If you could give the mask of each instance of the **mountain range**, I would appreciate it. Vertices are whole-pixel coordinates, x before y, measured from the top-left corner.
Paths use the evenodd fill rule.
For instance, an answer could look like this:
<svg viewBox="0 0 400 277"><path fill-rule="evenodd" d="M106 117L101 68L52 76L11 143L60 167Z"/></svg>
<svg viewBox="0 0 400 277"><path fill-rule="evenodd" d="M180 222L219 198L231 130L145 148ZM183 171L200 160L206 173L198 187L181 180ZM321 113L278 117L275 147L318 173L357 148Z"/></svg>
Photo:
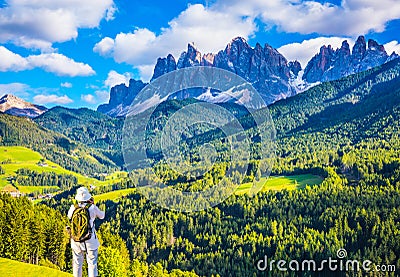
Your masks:
<svg viewBox="0 0 400 277"><path fill-rule="evenodd" d="M237 74L253 85L267 105L304 91L318 83L334 80L378 66L399 57L394 51L389 57L384 47L370 38L367 43L364 36L359 36L351 51L347 40L343 41L342 46L335 50L330 45L321 47L319 52L309 61L304 69L298 61L288 61L279 51L268 44L262 45L257 43L253 49L244 38L239 37L235 38L222 50L215 54L211 53L205 54L200 53L192 44L188 44L187 50L183 52L177 60L172 54L157 60L151 80L152 81L165 74L178 69L196 66L209 66L224 69ZM128 86L121 84L111 88L109 103L100 105L97 110L114 117L125 116L133 100L147 84L139 80L131 79ZM225 98L217 97L219 93L204 89L174 94L171 98L195 98L211 102L225 102Z"/></svg>
<svg viewBox="0 0 400 277"><path fill-rule="evenodd" d="M200 53L192 44L188 44L187 51L183 52L177 60L170 54L166 57L158 58L150 83L163 75L178 69L196 66L206 66L220 68L235 73L253 85L267 105L282 99L290 97L306 90L320 83L334 80L384 64L399 57L394 51L389 57L384 47L370 38L367 42L364 36L359 36L351 50L348 41L343 41L341 47L335 50L330 45L321 47L319 53L312 57L304 69L298 61L288 61L279 51L268 44L262 46L258 42L253 49L245 39L238 37L234 39L222 50L215 54L210 53L204 54ZM138 94L147 84L140 80L130 79L129 85L121 84L111 87L109 103L100 105L96 110L112 117L124 117L127 113L129 108L138 109L139 107L130 107L132 102ZM32 104L9 93L0 98L0 111L8 114L33 118L37 117L47 111L46 107ZM178 99L193 98L203 101L221 103L233 100L222 96L221 92L204 88L188 90L174 93L169 99ZM151 99L152 95L145 95L148 99L141 99L142 103L147 100L148 105L140 108L141 111L151 107L152 103Z"/></svg>
<svg viewBox="0 0 400 277"><path fill-rule="evenodd" d="M343 132L343 137L356 142L361 138L371 136L375 134L395 136L398 131L399 114L400 58L377 67L333 81L329 81L313 87L303 93L276 102L268 107L276 129L278 139L288 139L310 133L310 140L323 134L335 137ZM124 119L112 117L86 108L80 109L70 109L63 107L54 107L32 120L0 113L0 145L23 145L34 149L49 159L63 164L66 168L91 175L109 170L114 170L124 165L121 148ZM165 116L156 116L154 120L165 119L183 106L199 100L193 99L185 100L167 100L156 108ZM239 105L228 103L220 103L226 108L231 110L233 114L238 114L238 118L244 126L251 126L251 122L246 122L246 111ZM261 109L257 112L263 113L265 109Z"/></svg>

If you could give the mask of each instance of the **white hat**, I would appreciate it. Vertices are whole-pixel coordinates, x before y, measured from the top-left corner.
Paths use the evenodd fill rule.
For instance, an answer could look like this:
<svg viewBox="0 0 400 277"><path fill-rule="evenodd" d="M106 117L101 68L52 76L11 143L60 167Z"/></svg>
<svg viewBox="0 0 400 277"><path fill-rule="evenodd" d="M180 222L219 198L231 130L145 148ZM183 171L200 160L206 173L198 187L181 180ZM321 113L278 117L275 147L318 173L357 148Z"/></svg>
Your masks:
<svg viewBox="0 0 400 277"><path fill-rule="evenodd" d="M88 200L92 197L90 193L86 187L80 187L77 191L75 198L78 201L83 202Z"/></svg>

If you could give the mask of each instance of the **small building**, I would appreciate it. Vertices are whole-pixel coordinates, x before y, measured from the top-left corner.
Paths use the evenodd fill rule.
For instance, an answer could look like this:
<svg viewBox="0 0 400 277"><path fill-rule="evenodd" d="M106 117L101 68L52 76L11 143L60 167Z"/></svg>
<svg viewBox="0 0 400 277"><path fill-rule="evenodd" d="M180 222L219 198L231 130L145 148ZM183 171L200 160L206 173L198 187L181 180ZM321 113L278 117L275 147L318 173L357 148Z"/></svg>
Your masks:
<svg viewBox="0 0 400 277"><path fill-rule="evenodd" d="M7 192L13 197L19 197L24 196L24 194L17 190L18 191L13 191Z"/></svg>

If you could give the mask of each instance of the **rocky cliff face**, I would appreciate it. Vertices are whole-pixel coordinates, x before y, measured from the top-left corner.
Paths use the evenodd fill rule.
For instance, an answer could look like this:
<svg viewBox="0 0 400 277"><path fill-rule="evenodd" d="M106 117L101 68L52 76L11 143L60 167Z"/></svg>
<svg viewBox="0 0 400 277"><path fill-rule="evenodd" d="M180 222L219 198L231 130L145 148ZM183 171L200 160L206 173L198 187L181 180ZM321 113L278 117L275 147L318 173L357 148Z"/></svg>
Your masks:
<svg viewBox="0 0 400 277"><path fill-rule="evenodd" d="M108 104L100 105L97 109L97 111L107 114L114 117L125 116L127 113L130 105L138 93L144 88L146 84L139 80L139 81L132 79L129 82L129 86L124 85L126 84L121 84L113 87L110 92L110 99Z"/></svg>
<svg viewBox="0 0 400 277"><path fill-rule="evenodd" d="M328 81L338 79L351 74L363 71L382 64L390 60L399 57L395 54L393 54L389 57L385 50L384 46L377 43L375 40L369 39L367 44L364 36L359 36L351 52L350 47L347 41L343 41L342 46L338 49L334 50L331 46L322 46L319 53L312 58L307 65L304 71L303 78L306 82L311 83Z"/></svg>
<svg viewBox="0 0 400 277"><path fill-rule="evenodd" d="M258 91L266 103L271 103L281 98L291 96L294 92L289 85L290 70L286 58L281 55L278 51L267 44L263 47L258 43L253 49L243 38L234 38L227 46L224 50L219 52L214 58L213 66L234 72L252 84Z"/></svg>
<svg viewBox="0 0 400 277"><path fill-rule="evenodd" d="M18 97L11 94L6 94L0 98L0 112L4 112L5 113L17 116L22 116L34 118L47 111L47 108L43 106L35 105L24 100Z"/></svg>
<svg viewBox="0 0 400 277"><path fill-rule="evenodd" d="M154 71L153 76L151 80L155 79L161 76L162 75L170 72L176 70L177 67L176 64L175 58L170 54L165 58L158 58Z"/></svg>
<svg viewBox="0 0 400 277"><path fill-rule="evenodd" d="M333 80L377 66L399 57L395 52L389 57L383 46L371 39L366 42L365 37L360 36L351 50L347 41L343 41L341 47L335 50L330 46L322 46L319 52L308 63L303 71L299 61L289 61L274 48L267 44L263 46L257 43L253 49L243 38L238 37L232 40L224 49L215 54L202 54L190 43L187 50L182 53L177 61L171 54L166 57L158 59L153 74L152 80L177 69L195 66L209 66L224 69L235 73L249 82L254 86L267 104L272 103L280 99L288 97L308 88L311 84L321 82ZM109 104L99 106L98 111L114 116L125 116L131 102L139 92L146 84L140 81L131 80L129 86L119 85L111 89L110 100ZM207 101L225 101L218 97L216 92L196 90L177 93L174 97L179 98L195 97Z"/></svg>

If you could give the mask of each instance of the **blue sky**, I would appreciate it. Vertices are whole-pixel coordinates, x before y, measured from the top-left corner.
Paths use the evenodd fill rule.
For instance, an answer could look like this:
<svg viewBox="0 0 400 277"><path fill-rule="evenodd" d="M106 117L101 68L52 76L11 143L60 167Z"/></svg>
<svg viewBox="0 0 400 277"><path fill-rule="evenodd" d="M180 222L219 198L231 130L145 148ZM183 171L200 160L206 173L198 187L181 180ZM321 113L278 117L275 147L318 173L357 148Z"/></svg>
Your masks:
<svg viewBox="0 0 400 277"><path fill-rule="evenodd" d="M271 44L290 60L298 59L304 67L307 60L317 53L320 46L327 43L337 48L345 38L352 44L359 34L374 39L385 45L389 55L393 50L400 54L400 2L396 0L335 0L319 1L287 0L246 0L175 1L69 0L0 0L0 95L12 93L28 101L50 107L57 105L94 108L108 100L110 87L133 78L147 80L151 77L156 58L172 53L177 59L191 41L202 53L215 52L224 48L231 39L237 36L245 37L253 47L256 42Z"/></svg>

